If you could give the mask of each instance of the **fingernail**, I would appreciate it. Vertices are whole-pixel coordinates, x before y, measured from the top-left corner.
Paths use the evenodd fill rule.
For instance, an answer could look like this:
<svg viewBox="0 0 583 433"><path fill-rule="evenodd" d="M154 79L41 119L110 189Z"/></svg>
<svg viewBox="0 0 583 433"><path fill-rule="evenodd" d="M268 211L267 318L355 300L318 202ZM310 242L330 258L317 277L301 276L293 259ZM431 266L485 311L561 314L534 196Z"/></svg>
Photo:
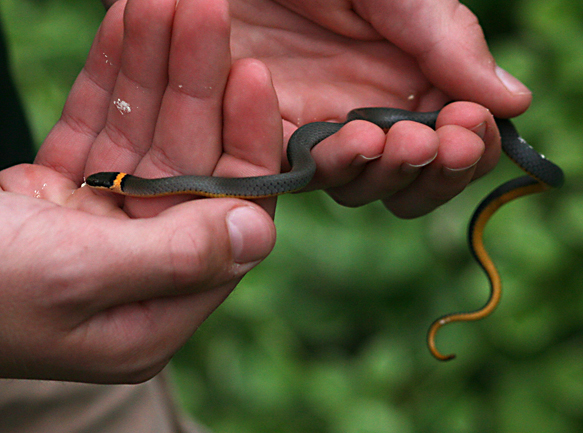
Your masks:
<svg viewBox="0 0 583 433"><path fill-rule="evenodd" d="M483 122L470 130L475 133L477 135L483 140L484 140L486 133L487 127L487 123L485 122Z"/></svg>
<svg viewBox="0 0 583 433"><path fill-rule="evenodd" d="M528 94L532 93L525 85L512 75L500 67L496 65L496 73L499 79L510 92L516 95Z"/></svg>
<svg viewBox="0 0 583 433"><path fill-rule="evenodd" d="M437 158L438 152L436 152L432 157L422 163L416 164L405 162L401 165L401 171L409 174L417 172L422 168L430 164Z"/></svg>
<svg viewBox="0 0 583 433"><path fill-rule="evenodd" d="M443 167L442 172L444 176L451 179L455 179L463 177L476 166L479 161L479 158L477 161L469 166L460 168L457 168Z"/></svg>
<svg viewBox="0 0 583 433"><path fill-rule="evenodd" d="M422 167L410 164L405 162L401 165L400 169L402 173L407 174L412 174L416 173L420 171Z"/></svg>
<svg viewBox="0 0 583 433"><path fill-rule="evenodd" d="M271 223L267 221L267 216L253 207L249 206L242 206L234 209L228 213L226 218L228 230L230 238L232 255L235 262L241 264L260 261L266 257L273 247L274 238Z"/></svg>
<svg viewBox="0 0 583 433"><path fill-rule="evenodd" d="M382 154L377 155L370 157L368 157L362 154L360 154L355 157L351 163L351 166L360 166L380 158L382 157Z"/></svg>

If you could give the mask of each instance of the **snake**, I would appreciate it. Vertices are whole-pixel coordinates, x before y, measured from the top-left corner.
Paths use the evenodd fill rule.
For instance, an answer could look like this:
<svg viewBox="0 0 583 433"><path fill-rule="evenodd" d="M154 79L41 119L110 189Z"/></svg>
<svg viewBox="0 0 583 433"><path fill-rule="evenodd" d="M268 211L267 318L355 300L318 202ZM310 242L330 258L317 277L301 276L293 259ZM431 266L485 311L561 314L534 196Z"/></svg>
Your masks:
<svg viewBox="0 0 583 433"><path fill-rule="evenodd" d="M394 108L370 107L350 110L344 122L312 122L299 127L291 136L288 143L287 156L291 168L288 172L272 175L236 178L186 175L152 179L147 179L121 172L101 172L89 175L84 182L92 188L103 189L127 196L142 197L155 197L179 194L190 194L207 197L231 197L249 199L271 197L287 193L300 191L308 185L316 172L316 163L311 154L312 149L322 141L337 132L347 123L357 120L368 121L387 131L396 123L402 121L414 121L428 126L434 129L440 110L429 112L417 112ZM502 151L526 174L502 184L483 199L473 213L468 228L468 244L471 253L486 275L490 286L489 296L484 306L474 311L447 314L434 321L429 328L427 335L427 343L430 353L438 360L445 361L453 359L455 354L444 355L437 348L435 342L437 331L448 323L473 321L485 318L491 314L500 302L502 287L500 275L484 246L483 235L486 224L497 210L503 205L522 196L538 193L553 188L560 188L564 182L564 175L561 168L531 147L519 134L510 119L494 118L500 134Z"/></svg>

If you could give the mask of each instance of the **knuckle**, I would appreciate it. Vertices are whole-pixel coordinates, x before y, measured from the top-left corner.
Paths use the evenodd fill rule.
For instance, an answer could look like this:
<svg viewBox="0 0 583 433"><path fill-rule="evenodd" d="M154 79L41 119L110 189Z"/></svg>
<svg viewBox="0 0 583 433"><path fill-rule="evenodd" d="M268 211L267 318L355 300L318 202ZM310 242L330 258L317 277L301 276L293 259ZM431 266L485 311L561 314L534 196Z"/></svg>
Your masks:
<svg viewBox="0 0 583 433"><path fill-rule="evenodd" d="M169 259L174 285L179 289L183 287L192 288L193 285L199 288L212 287L221 283L230 277L226 272L229 268L226 259L231 256L226 250L220 236L212 230L199 231L195 234L189 230L177 230L169 238Z"/></svg>

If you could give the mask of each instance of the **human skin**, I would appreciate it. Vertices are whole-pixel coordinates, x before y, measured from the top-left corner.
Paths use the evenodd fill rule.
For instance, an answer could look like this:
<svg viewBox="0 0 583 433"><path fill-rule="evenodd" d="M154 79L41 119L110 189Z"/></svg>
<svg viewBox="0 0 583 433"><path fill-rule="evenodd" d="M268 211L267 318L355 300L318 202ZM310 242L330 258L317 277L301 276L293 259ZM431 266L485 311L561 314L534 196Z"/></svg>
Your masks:
<svg viewBox="0 0 583 433"><path fill-rule="evenodd" d="M499 154L498 132L488 111L499 117L513 117L527 109L531 100L531 92L516 79L497 66L487 47L482 30L475 16L457 0L276 0L230 0L233 21L232 50L234 58L253 57L262 60L271 71L278 96L286 138L300 125L313 121L343 120L347 112L356 107L376 106L395 107L418 111L435 111L451 100L471 101L476 104L454 103L444 108L438 120L435 133L423 125L407 122L399 123L385 136L373 125L362 122L345 128L346 140L339 136L322 143L313 151L319 170L311 187L325 189L341 204L356 206L380 199L395 214L402 217L416 217L431 211L461 192L470 181L487 173L496 164ZM365 163L357 155L381 158Z"/></svg>
<svg viewBox="0 0 583 433"><path fill-rule="evenodd" d="M232 23L232 54L234 59L251 57L262 60L271 71L278 97L285 137L284 144L299 126L314 121L343 121L350 109L366 106L396 107L419 111L437 110L450 100L471 101L477 104L455 103L445 108L438 120L435 132L420 124L401 122L387 135L368 122L354 122L318 146L313 153L319 169L308 189L324 189L338 202L347 206L359 206L379 199L397 216L411 218L426 214L461 192L469 182L487 173L496 164L500 150L498 133L490 113L502 117L514 117L527 109L531 100L531 92L516 79L498 66L489 51L477 19L467 7L454 0L229 0ZM288 169L287 160L283 157L282 168ZM115 1L103 0L106 7Z"/></svg>
<svg viewBox="0 0 583 433"><path fill-rule="evenodd" d="M497 161L500 140L489 108L497 115L510 116L525 110L531 94L511 80L506 88L498 78L510 79L495 66L474 25L458 26L477 37L466 37L467 65L478 58L479 69L464 68L464 55L454 62L462 79L437 70L446 52L407 47L381 25L357 16L377 33L369 33L361 24L342 32L310 10L297 13L276 3L255 1L180 0L140 0L118 1L108 12L85 66L70 94L61 119L45 141L34 165L22 165L0 172L0 209L5 215L2 232L9 241L2 252L6 271L0 290L0 372L5 377L40 378L110 383L143 381L155 375L230 292L244 274L270 252L276 236L272 222L273 200L260 201L261 206L240 200L122 199L79 188L85 175L98 171L128 171L148 178L188 173L221 176L259 175L278 172L286 140L299 125L318 120L342 121L348 110L360 106L392 106L420 110L438 109L451 98L475 101L450 104L441 111L436 130L410 122L399 123L386 134L369 122L353 121L313 150L319 169L310 188L324 188L339 202L353 207L379 199L398 216L412 217L427 213L460 192L473 179L487 172ZM435 15L427 14L423 26L430 29ZM119 102L129 102L132 112L120 110ZM424 39L427 47L438 47L429 36ZM404 3L384 1L380 8ZM466 83L480 83L485 92ZM249 13L261 5L262 14ZM430 8L436 2L418 2ZM330 2L330 8L347 4Z"/></svg>
<svg viewBox="0 0 583 433"><path fill-rule="evenodd" d="M259 175L278 172L281 156L281 121L269 73L258 60L240 60L231 65L229 46L229 19L226 5L217 0L182 0L175 11L175 0L131 0L113 5L101 26L85 66L73 86L62 115L40 149L35 164L18 165L0 172L0 199L3 275L0 285L0 376L8 378L30 378L109 383L138 382L154 377L235 286L243 275L269 253L276 239L272 216L275 200L265 200L259 204L235 199L192 200L177 205L174 200L124 200L80 186L88 173L109 169L129 171L153 176L180 172L182 164L204 175ZM130 103L131 112L118 111L118 98ZM192 136L201 137L193 146Z"/></svg>

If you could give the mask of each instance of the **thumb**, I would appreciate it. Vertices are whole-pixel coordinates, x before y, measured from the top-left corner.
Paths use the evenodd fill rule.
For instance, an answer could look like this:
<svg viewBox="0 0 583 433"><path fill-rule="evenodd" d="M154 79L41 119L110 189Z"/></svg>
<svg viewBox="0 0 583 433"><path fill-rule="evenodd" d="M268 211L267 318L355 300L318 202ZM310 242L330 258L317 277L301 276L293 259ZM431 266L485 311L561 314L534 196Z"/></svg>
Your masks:
<svg viewBox="0 0 583 433"><path fill-rule="evenodd" d="M155 233L154 242L148 245L157 249L163 245L167 251L151 254L152 261L160 264L162 254L173 259L169 262L177 291L184 287L191 291L203 291L230 280L240 277L254 267L270 253L275 243L275 227L272 219L262 208L251 202L234 199L203 199L184 203L166 210L156 217L140 220L143 224L136 227L138 237L150 232ZM157 266L152 263L153 269Z"/></svg>
<svg viewBox="0 0 583 433"><path fill-rule="evenodd" d="M516 78L497 66L489 50L481 27L475 15L465 6L455 0L411 2L395 1L382 1L382 10L372 10L371 3L378 9L378 2L361 2L363 10L359 11L383 36L406 52L414 56L423 72L430 81L452 99L476 102L490 109L494 115L501 117L514 117L527 109L531 101L531 92Z"/></svg>
<svg viewBox="0 0 583 433"><path fill-rule="evenodd" d="M100 308L164 297L208 291L241 277L269 254L275 244L275 226L270 216L259 206L250 202L234 199L203 199L183 203L168 209L155 217L129 220L117 220L109 225L110 229L101 236L99 247L102 253L98 254L102 262L99 267L97 279L103 287L115 287L124 286L124 290L104 291Z"/></svg>

